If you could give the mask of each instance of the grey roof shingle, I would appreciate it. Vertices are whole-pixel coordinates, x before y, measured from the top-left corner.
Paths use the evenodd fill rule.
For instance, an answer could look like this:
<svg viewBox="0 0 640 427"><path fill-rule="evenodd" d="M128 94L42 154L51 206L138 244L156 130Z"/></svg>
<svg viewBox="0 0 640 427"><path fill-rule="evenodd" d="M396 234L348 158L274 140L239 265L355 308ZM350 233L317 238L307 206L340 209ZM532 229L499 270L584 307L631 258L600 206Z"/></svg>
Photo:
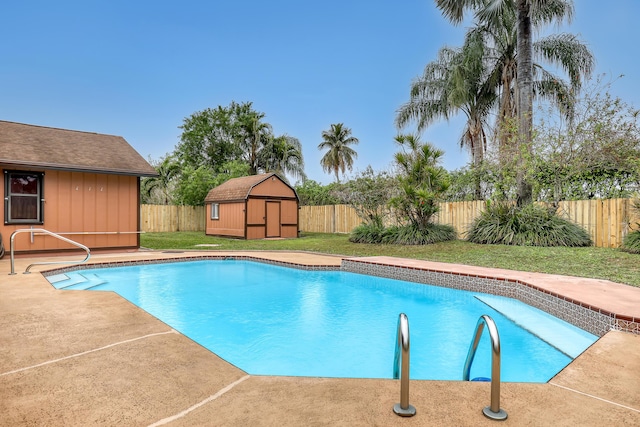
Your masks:
<svg viewBox="0 0 640 427"><path fill-rule="evenodd" d="M4 121L0 121L0 164L20 166L39 167L46 169L55 169L106 173L141 176L157 176L155 169L123 138L118 136L54 128Z"/></svg>

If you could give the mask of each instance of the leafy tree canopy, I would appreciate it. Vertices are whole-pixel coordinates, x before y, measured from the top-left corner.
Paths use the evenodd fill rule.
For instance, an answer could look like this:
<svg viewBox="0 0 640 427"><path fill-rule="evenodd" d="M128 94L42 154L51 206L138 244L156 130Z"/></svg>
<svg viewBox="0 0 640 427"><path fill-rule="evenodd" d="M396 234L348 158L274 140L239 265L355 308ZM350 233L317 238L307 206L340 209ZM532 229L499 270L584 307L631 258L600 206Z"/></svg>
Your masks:
<svg viewBox="0 0 640 427"><path fill-rule="evenodd" d="M353 179L347 182L336 192L341 200L351 205L359 216L367 223L382 226L385 218L390 213L387 208L389 200L397 193L398 183L395 177L386 172L375 173L370 165L364 171L359 174Z"/></svg>
<svg viewBox="0 0 640 427"><path fill-rule="evenodd" d="M339 204L344 202L335 195L336 184L331 184L324 186L316 181L308 179L301 183L297 183L294 187L299 198L300 204L302 206L317 206Z"/></svg>
<svg viewBox="0 0 640 427"><path fill-rule="evenodd" d="M221 171L217 173L207 166L202 166L195 168L189 165L182 169L182 174L175 193L176 204L194 206L199 206L204 204L204 200L211 189L223 183L232 178L247 176L249 168L247 164L238 160L234 160L226 163L220 167Z"/></svg>
<svg viewBox="0 0 640 427"><path fill-rule="evenodd" d="M609 93L610 83L603 84L601 75L596 81L590 83L588 90L576 102L574 117L572 121L559 120L548 112L538 123L535 140L536 154L532 174L538 199L551 201L602 198L627 198L640 189L640 126L638 122L640 111Z"/></svg>
<svg viewBox="0 0 640 427"><path fill-rule="evenodd" d="M183 167L190 166L194 168L205 166L218 173L227 162L235 160L243 161L249 165L249 174L254 174L273 171L283 176L288 173L304 179L304 164L301 143L295 138L287 135L277 136L273 134L271 125L264 121L265 114L254 110L251 102L238 103L234 101L227 107L210 108L194 113L183 120L181 139L174 152L174 156L178 159Z"/></svg>
<svg viewBox="0 0 640 427"><path fill-rule="evenodd" d="M233 102L227 107L218 106L214 109L210 108L194 113L183 120L180 142L176 147L174 152L176 157L181 163L183 167L190 166L196 169L202 166L208 167L212 170L217 172L220 167L228 161L240 159L242 155L242 124L248 114L256 114L251 108L251 103L240 104Z"/></svg>
<svg viewBox="0 0 640 427"><path fill-rule="evenodd" d="M226 107L220 106L196 112L183 120L180 141L172 153L156 165L160 177L145 179L142 186L142 201L150 203L202 205L204 198L209 190L230 178L267 172L275 172L287 181L287 175L305 179L302 145L299 140L288 135L274 136L271 125L264 121L265 114L254 110L251 102L239 103L233 102Z"/></svg>

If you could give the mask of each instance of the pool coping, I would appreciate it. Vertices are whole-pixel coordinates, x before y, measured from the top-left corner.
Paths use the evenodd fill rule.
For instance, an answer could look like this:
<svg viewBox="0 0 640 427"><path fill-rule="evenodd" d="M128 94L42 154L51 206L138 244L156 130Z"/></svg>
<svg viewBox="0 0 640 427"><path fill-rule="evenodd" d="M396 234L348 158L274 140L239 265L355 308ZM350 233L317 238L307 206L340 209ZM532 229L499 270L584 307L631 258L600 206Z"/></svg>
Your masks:
<svg viewBox="0 0 640 427"><path fill-rule="evenodd" d="M414 418L400 419L391 410L399 397L399 383L393 380L377 380L249 376L117 295L109 292L56 291L41 274L6 276L9 261L0 259L0 337L3 342L0 375L0 424L95 425L160 425L165 422L179 426L202 425L346 426L411 425L491 426L496 424L482 415L481 409L489 403L490 384L455 381L412 381L410 399L419 412ZM640 336L611 330L546 384L502 383L502 405L509 415L503 425L640 425ZM297 266L341 268L342 259L302 253L267 252L234 254ZM120 260L165 258L177 255L157 253L121 254ZM31 260L22 258L18 263L23 269ZM411 265L411 260L393 259L400 264Z"/></svg>

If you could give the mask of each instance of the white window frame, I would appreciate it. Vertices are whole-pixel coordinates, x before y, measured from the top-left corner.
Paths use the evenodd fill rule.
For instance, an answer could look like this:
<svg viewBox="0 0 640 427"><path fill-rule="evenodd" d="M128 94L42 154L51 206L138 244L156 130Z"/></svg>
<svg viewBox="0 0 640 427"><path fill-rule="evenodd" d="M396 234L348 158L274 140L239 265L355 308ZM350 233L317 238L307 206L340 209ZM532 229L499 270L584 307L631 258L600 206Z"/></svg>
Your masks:
<svg viewBox="0 0 640 427"><path fill-rule="evenodd" d="M211 203L211 219L214 220L218 220L219 218L219 203Z"/></svg>

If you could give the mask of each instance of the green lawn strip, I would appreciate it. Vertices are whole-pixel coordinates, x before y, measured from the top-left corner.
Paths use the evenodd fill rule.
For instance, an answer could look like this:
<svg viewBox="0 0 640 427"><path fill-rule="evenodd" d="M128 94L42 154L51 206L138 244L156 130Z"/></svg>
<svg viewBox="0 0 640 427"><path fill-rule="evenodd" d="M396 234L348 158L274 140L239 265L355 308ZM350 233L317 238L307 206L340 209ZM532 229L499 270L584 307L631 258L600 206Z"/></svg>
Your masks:
<svg viewBox="0 0 640 427"><path fill-rule="evenodd" d="M174 233L145 233L141 235L141 247L159 250L167 249L204 250L283 250L304 251L351 256L375 256L380 255L508 269L604 279L640 287L640 255L623 252L617 249L586 247L578 248L556 247L529 247L475 244L460 240L421 246L359 244L348 242L348 235L340 234L310 233L302 233L299 239L249 240L231 239L207 236L202 232L178 232ZM220 245L218 246L196 246L198 245Z"/></svg>

